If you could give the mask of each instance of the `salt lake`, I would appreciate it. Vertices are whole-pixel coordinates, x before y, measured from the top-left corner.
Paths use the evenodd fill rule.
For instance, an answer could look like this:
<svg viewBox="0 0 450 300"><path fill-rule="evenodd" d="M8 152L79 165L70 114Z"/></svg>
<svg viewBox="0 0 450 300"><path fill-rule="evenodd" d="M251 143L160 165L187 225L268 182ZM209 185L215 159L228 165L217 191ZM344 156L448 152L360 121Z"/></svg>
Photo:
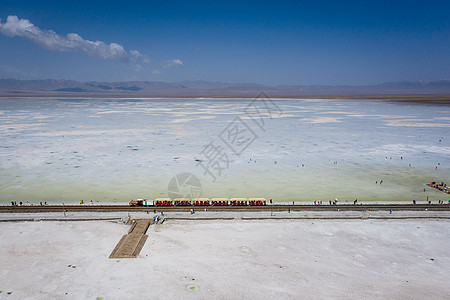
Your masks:
<svg viewBox="0 0 450 300"><path fill-rule="evenodd" d="M368 100L304 99L273 99L262 97L254 99L114 99L0 98L0 201L43 201L52 202L91 201L127 201L138 198L151 199L170 196L215 197L262 197L276 201L328 201L336 198L340 201L367 200L377 201L410 200L450 200L450 196L430 189L424 184L432 180L448 182L450 178L450 106Z"/></svg>

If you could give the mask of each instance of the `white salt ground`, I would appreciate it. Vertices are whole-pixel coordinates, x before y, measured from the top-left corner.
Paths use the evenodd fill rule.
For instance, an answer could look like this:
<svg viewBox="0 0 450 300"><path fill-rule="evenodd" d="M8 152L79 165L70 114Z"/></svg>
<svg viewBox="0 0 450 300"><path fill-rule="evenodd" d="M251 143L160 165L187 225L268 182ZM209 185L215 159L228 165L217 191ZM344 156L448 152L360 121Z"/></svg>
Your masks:
<svg viewBox="0 0 450 300"><path fill-rule="evenodd" d="M127 233L129 226L111 221L53 222L0 222L0 292L0 299L95 299L100 296L106 299L282 299L355 298L448 299L450 270L450 220L275 220L253 221L234 220L226 221L182 221L170 220L161 225L151 226L148 232L149 238L137 259L107 259L110 253L123 234Z"/></svg>

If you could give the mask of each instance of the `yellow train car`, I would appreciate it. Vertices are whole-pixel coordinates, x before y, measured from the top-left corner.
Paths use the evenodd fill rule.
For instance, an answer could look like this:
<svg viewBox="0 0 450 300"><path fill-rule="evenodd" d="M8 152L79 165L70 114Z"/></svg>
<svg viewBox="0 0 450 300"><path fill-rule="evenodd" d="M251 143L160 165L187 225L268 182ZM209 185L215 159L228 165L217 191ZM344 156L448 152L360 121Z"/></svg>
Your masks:
<svg viewBox="0 0 450 300"><path fill-rule="evenodd" d="M235 206L246 206L247 204L247 198L231 198L230 201L230 205Z"/></svg>
<svg viewBox="0 0 450 300"><path fill-rule="evenodd" d="M174 205L177 206L188 206L192 205L192 203L190 198L175 198L174 201Z"/></svg>
<svg viewBox="0 0 450 300"><path fill-rule="evenodd" d="M211 201L211 205L216 206L228 206L229 204L228 202L228 198L212 198Z"/></svg>
<svg viewBox="0 0 450 300"><path fill-rule="evenodd" d="M172 199L170 198L157 198L154 200L155 206L172 206L173 204Z"/></svg>
<svg viewBox="0 0 450 300"><path fill-rule="evenodd" d="M266 205L266 198L249 198L249 205L253 206L257 206Z"/></svg>
<svg viewBox="0 0 450 300"><path fill-rule="evenodd" d="M208 198L196 198L192 199L192 204L198 206L209 206L210 204L210 199Z"/></svg>

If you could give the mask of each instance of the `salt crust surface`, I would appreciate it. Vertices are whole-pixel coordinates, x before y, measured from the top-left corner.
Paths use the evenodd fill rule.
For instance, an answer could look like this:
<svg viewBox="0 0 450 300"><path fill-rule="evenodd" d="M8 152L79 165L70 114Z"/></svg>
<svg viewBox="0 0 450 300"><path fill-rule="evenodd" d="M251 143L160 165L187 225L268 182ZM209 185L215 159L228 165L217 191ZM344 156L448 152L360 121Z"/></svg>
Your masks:
<svg viewBox="0 0 450 300"><path fill-rule="evenodd" d="M161 225L151 226L148 232L149 238L137 259L107 259L122 235L127 233L129 226L113 221L51 222L0 222L0 279L0 299L95 299L100 296L106 299L213 299L334 298L363 298L444 299L450 294L450 287L447 282L450 274L450 220L261 220L257 221L227 220L218 221L208 220L187 221L169 220Z"/></svg>

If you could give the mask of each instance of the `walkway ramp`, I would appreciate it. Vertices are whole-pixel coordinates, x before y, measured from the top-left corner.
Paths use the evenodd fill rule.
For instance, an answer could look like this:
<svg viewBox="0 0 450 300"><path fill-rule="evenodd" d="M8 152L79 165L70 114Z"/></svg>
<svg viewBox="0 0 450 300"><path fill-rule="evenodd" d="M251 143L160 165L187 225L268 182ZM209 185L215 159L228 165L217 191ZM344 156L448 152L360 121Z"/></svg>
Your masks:
<svg viewBox="0 0 450 300"><path fill-rule="evenodd" d="M146 233L150 224L155 223L149 219L137 219L132 221L132 224L128 233L128 234L123 236L112 252L109 258L136 258L142 249L148 237L145 233Z"/></svg>

